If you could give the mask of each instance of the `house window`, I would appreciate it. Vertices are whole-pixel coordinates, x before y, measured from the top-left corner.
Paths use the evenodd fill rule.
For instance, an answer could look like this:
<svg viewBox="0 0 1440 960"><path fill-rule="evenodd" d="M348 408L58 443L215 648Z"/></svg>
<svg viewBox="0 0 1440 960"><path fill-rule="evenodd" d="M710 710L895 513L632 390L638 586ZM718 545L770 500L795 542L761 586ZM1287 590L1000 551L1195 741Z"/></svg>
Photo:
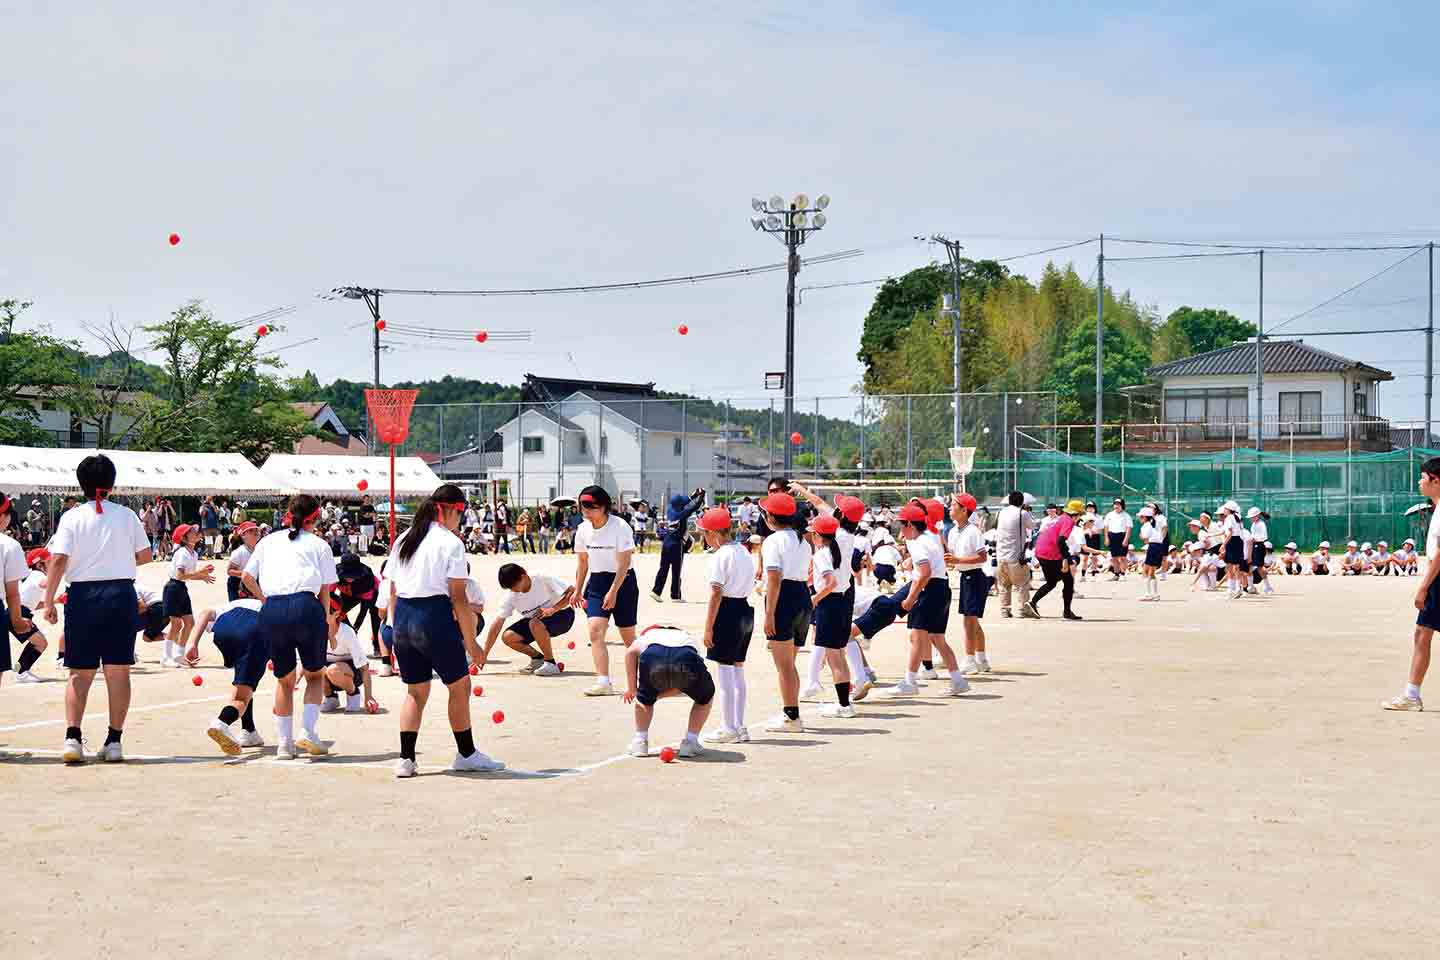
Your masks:
<svg viewBox="0 0 1440 960"><path fill-rule="evenodd" d="M1354 393L1354 413L1358 416L1368 416L1367 394L1361 390Z"/></svg>
<svg viewBox="0 0 1440 960"><path fill-rule="evenodd" d="M586 456L589 452L588 441L588 436L582 434L579 438L579 453Z"/></svg>
<svg viewBox="0 0 1440 960"><path fill-rule="evenodd" d="M1213 437L1230 436L1231 425L1245 425L1249 419L1248 389L1244 387L1166 389L1165 394L1165 419L1167 423L1203 425L1204 435Z"/></svg>
<svg viewBox="0 0 1440 960"><path fill-rule="evenodd" d="M535 435L537 436L523 436L522 443L523 452L527 454L534 453L543 453L544 447L544 440L543 436Z"/></svg>
<svg viewBox="0 0 1440 960"><path fill-rule="evenodd" d="M1282 436L1293 432L1299 435L1318 435L1321 431L1321 401L1322 393L1318 391L1306 391L1302 392L1283 392L1279 393L1280 407L1280 418L1279 430Z"/></svg>
<svg viewBox="0 0 1440 960"><path fill-rule="evenodd" d="M682 439L683 438L677 437L673 439L673 455L677 457L681 457L683 452Z"/></svg>

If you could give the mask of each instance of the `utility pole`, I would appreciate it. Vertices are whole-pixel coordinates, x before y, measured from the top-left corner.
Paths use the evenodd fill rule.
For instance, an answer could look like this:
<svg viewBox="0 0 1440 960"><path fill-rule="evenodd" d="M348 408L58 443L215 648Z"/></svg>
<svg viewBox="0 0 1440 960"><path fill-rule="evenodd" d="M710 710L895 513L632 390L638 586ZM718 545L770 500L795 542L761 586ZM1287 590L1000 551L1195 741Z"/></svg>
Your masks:
<svg viewBox="0 0 1440 960"><path fill-rule="evenodd" d="M372 316L373 370L373 387L377 389L381 388L380 360L381 346L381 325L380 302L381 293L380 289L353 286L335 288L332 295L337 295L346 299L359 299L364 301ZM374 442L367 409L365 426L367 446L373 451Z"/></svg>
<svg viewBox="0 0 1440 960"><path fill-rule="evenodd" d="M1103 232L1099 237L1099 252L1097 256L1097 268L1098 276L1097 299L1096 358L1096 380L1094 453L1097 458L1103 456L1103 324L1104 290L1105 286L1104 273Z"/></svg>
<svg viewBox="0 0 1440 960"><path fill-rule="evenodd" d="M1258 315L1256 345L1256 452L1263 452L1264 448L1263 425L1263 406L1264 386L1263 363L1264 321L1264 249L1258 250Z"/></svg>
<svg viewBox="0 0 1440 960"><path fill-rule="evenodd" d="M1432 407L1434 375L1433 356L1434 321L1434 241L1427 243L1428 279L1426 345L1425 400L1425 434L1422 446L1431 447Z"/></svg>
<svg viewBox="0 0 1440 960"><path fill-rule="evenodd" d="M960 309L961 303L961 251L965 248L961 244L936 233L929 238L933 242L941 244L945 247L951 270L952 288L949 305L944 310L951 315L953 339L952 364L953 413L952 446L962 446L963 420L961 407L962 387L962 334Z"/></svg>

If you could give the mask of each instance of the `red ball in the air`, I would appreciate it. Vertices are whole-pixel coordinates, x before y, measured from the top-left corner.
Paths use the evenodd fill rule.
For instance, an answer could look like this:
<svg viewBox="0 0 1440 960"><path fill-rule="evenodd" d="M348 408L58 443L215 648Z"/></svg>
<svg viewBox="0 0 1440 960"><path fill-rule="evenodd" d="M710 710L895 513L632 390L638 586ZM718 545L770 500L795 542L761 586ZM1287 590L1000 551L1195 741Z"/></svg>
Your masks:
<svg viewBox="0 0 1440 960"><path fill-rule="evenodd" d="M260 325L255 332L258 337L264 337L269 334L270 330L267 325Z"/></svg>
<svg viewBox="0 0 1440 960"><path fill-rule="evenodd" d="M375 322L375 329L379 331L384 331L386 327L386 321L382 319Z"/></svg>
<svg viewBox="0 0 1440 960"><path fill-rule="evenodd" d="M496 724L500 724L504 722L505 716L504 712L497 709L492 715L492 721Z"/></svg>
<svg viewBox="0 0 1440 960"><path fill-rule="evenodd" d="M367 490L369 485L368 480L361 478L357 483L357 489L362 492Z"/></svg>
<svg viewBox="0 0 1440 960"><path fill-rule="evenodd" d="M181 239L178 233L171 233L168 238L168 241L171 246L175 246L179 244Z"/></svg>
<svg viewBox="0 0 1440 960"><path fill-rule="evenodd" d="M793 432L790 439L793 445L801 445L803 442L803 438L802 434L798 432Z"/></svg>
<svg viewBox="0 0 1440 960"><path fill-rule="evenodd" d="M678 333L683 336L688 334L689 330L688 325L682 324L678 327Z"/></svg>
<svg viewBox="0 0 1440 960"><path fill-rule="evenodd" d="M475 339L477 343L485 343L488 339L488 332L484 331L476 332Z"/></svg>
<svg viewBox="0 0 1440 960"><path fill-rule="evenodd" d="M575 644L572 640L568 644L568 649L572 649L571 650L575 649Z"/></svg>

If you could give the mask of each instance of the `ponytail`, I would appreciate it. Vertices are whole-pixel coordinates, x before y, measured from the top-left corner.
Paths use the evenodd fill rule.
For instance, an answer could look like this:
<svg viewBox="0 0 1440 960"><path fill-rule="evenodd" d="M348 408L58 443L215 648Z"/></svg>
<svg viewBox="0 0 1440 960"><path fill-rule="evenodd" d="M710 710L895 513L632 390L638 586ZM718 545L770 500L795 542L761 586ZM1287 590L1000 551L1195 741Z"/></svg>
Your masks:
<svg viewBox="0 0 1440 960"><path fill-rule="evenodd" d="M290 529L288 536L291 541L297 540L305 525L314 521L318 518L320 511L320 504L316 498L307 494L299 494L291 499L288 506L288 511L285 518L285 523Z"/></svg>
<svg viewBox="0 0 1440 960"><path fill-rule="evenodd" d="M465 510L466 498L460 488L452 484L442 484L419 507L410 527L398 540L398 557L403 562L407 562L413 557L428 534L431 524L439 520L442 508L447 507L461 511Z"/></svg>
<svg viewBox="0 0 1440 960"><path fill-rule="evenodd" d="M820 536L823 544L828 548L832 561L832 566L837 571L841 569L841 553L834 535L821 534Z"/></svg>

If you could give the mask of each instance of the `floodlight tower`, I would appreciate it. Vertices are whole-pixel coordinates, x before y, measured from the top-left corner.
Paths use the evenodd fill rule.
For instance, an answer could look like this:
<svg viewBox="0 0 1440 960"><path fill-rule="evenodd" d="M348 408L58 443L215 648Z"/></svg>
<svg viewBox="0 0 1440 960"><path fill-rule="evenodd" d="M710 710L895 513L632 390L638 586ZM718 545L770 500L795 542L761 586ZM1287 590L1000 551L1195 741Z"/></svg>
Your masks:
<svg viewBox="0 0 1440 960"><path fill-rule="evenodd" d="M800 268L798 249L812 232L822 229L828 221L824 211L830 204L830 196L822 194L817 197L812 208L809 197L803 193L795 196L788 205L780 195L772 195L768 201L757 198L752 199L751 206L755 214L750 221L754 230L771 234L787 248L786 339L783 425L784 473L788 476L792 471L793 445L790 441L793 428L794 402L794 366L796 277Z"/></svg>

